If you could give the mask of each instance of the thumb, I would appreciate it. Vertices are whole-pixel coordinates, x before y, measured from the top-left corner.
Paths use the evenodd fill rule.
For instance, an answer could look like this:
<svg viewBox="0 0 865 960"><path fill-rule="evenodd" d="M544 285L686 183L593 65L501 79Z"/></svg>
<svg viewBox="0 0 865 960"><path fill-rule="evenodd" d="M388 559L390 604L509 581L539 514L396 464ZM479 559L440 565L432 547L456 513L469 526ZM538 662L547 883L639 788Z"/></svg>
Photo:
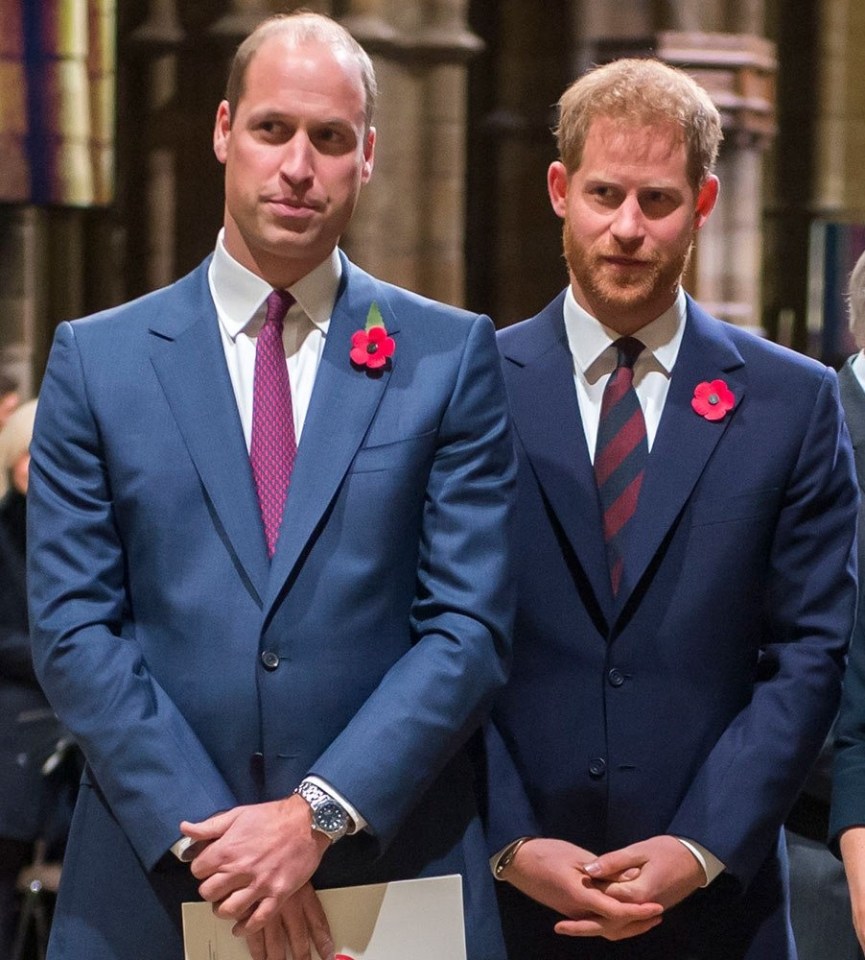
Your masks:
<svg viewBox="0 0 865 960"><path fill-rule="evenodd" d="M222 836L235 820L237 815L236 810L232 810L216 814L203 821L197 823L186 821L180 822L180 832L194 840L214 840Z"/></svg>
<svg viewBox="0 0 865 960"><path fill-rule="evenodd" d="M636 879L640 872L641 862L628 847L624 849L610 852L580 866L582 871L594 880L614 880L619 881Z"/></svg>

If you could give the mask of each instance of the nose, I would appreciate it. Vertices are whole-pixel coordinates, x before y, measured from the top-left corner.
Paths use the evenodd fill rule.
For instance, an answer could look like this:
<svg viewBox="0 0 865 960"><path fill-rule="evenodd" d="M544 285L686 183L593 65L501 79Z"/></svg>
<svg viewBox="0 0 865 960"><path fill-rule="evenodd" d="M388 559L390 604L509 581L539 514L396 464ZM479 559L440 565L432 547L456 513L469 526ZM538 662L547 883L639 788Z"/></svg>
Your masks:
<svg viewBox="0 0 865 960"><path fill-rule="evenodd" d="M644 231L644 216L638 198L634 195L628 195L616 210L610 226L611 232L622 244L632 244L642 239Z"/></svg>
<svg viewBox="0 0 865 960"><path fill-rule="evenodd" d="M291 185L296 187L313 179L314 174L313 157L313 146L305 132L298 130L285 145L284 151L280 167L281 176L287 180Z"/></svg>

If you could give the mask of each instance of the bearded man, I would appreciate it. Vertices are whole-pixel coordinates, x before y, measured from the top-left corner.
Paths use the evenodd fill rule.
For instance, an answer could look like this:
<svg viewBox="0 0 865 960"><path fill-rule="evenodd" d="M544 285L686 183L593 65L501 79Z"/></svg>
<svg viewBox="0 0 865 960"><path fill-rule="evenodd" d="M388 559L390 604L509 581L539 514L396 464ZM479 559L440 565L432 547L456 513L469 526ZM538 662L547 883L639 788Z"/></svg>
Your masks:
<svg viewBox="0 0 865 960"><path fill-rule="evenodd" d="M712 169L722 136L719 115L708 96L688 75L652 60L621 60L592 71L572 85L560 100L559 158L548 171L551 206L562 219L570 285L536 316L501 332L499 339L518 447L518 604L513 671L488 731L489 837L511 958L669 960L793 960L782 824L835 714L855 599L853 546L857 498L850 445L833 370L707 315L680 286L692 244L714 208L720 187Z"/></svg>

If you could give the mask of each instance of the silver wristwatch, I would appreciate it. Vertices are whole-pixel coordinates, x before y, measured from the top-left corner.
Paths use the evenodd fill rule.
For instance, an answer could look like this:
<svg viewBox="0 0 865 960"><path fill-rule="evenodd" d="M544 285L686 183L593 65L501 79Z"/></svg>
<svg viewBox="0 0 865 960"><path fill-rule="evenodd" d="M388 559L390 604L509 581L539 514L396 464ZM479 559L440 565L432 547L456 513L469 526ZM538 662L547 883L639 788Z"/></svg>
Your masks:
<svg viewBox="0 0 865 960"><path fill-rule="evenodd" d="M312 812L312 828L321 832L334 842L346 835L350 825L350 819L344 808L327 792L308 780L303 780L294 792L309 804Z"/></svg>

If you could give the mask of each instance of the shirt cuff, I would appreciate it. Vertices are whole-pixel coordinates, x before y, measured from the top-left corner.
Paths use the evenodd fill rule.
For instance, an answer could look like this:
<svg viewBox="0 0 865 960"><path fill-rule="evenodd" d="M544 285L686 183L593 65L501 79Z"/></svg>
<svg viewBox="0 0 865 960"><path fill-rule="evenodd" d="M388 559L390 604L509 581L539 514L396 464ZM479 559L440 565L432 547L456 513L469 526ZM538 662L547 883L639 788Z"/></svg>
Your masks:
<svg viewBox="0 0 865 960"><path fill-rule="evenodd" d="M693 855L696 858L703 870L705 878L705 882L701 884L701 888L708 887L725 869L725 864L707 849L694 841L676 837Z"/></svg>
<svg viewBox="0 0 865 960"><path fill-rule="evenodd" d="M190 837L184 836L175 842L169 849L179 861L186 863L191 862L198 853L200 848L197 841Z"/></svg>
<svg viewBox="0 0 865 960"><path fill-rule="evenodd" d="M367 827L367 822L352 805L337 791L326 781L314 775L307 775L302 779L313 784L326 792L343 807L350 819L353 825L347 830L347 835L352 835L359 832Z"/></svg>

